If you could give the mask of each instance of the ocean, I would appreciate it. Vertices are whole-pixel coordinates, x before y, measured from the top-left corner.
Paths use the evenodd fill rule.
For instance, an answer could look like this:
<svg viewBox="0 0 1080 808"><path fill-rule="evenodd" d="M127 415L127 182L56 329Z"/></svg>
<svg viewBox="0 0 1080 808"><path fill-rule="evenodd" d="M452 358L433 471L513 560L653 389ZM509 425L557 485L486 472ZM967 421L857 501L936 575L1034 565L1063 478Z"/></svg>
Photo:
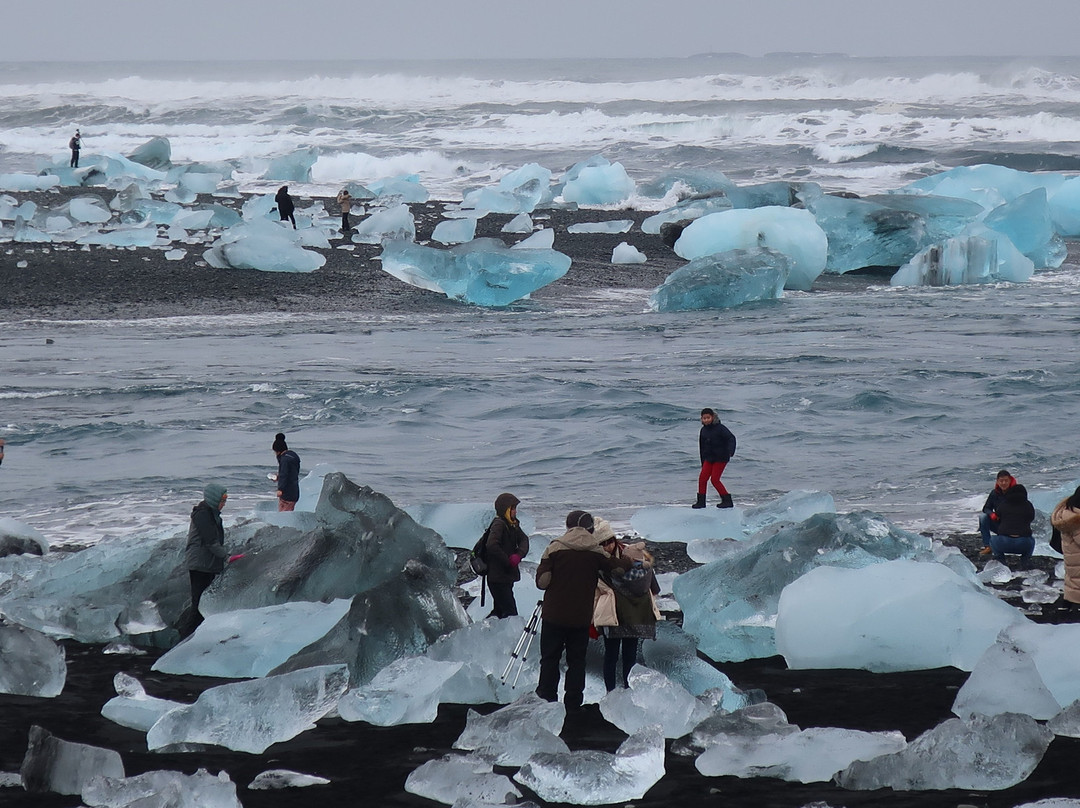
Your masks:
<svg viewBox="0 0 1080 808"><path fill-rule="evenodd" d="M811 292L724 312L657 314L644 311L649 290L553 288L505 311L441 307L391 315L336 312L65 322L12 318L0 324L0 433L7 441L1 514L32 524L52 542L82 544L180 527L210 478L228 484L233 518L272 498L273 434L284 430L307 470L323 462L407 505L435 502L487 502L506 489L519 495L544 533L556 533L567 510L585 507L623 527L642 506L692 503L696 486L698 411L712 405L739 438L739 450L724 476L738 505L755 505L797 488L829 491L841 510L870 509L911 530L975 530L975 515L1001 466L1044 497L1080 478L1069 426L1079 377L1080 271L1075 253L1059 270L1039 272L1029 284L893 290L885 277L825 277ZM632 206L653 211L673 201L647 189L674 172L721 172L740 184L778 179L819 182L829 191L876 194L955 165L991 162L1027 170L1080 172L1080 59L866 59L788 54L757 58L721 54L690 59L383 63L0 63L0 173L25 172L66 157L67 138L80 126L86 154L131 151L155 135L170 138L174 161L233 161L242 191L262 191L280 184L258 179L270 159L310 145L320 149L310 184L289 184L295 195L333 194L343 183L416 173L435 199L452 200L530 161L560 172L595 153L622 163L640 187Z"/></svg>

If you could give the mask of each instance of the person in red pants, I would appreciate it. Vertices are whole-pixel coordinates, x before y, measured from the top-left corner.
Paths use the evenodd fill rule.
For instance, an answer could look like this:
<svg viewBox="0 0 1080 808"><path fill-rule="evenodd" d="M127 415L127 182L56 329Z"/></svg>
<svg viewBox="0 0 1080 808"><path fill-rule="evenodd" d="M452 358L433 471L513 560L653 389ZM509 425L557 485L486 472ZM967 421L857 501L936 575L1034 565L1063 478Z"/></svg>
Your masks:
<svg viewBox="0 0 1080 808"><path fill-rule="evenodd" d="M710 408L703 408L700 418L702 425L699 435L699 447L701 466L699 477L697 498L693 508L698 509L706 507L707 486L710 480L721 497L721 502L717 504L718 508L734 508L732 497L721 480L721 476L736 449L736 439L733 433L721 423L715 412Z"/></svg>

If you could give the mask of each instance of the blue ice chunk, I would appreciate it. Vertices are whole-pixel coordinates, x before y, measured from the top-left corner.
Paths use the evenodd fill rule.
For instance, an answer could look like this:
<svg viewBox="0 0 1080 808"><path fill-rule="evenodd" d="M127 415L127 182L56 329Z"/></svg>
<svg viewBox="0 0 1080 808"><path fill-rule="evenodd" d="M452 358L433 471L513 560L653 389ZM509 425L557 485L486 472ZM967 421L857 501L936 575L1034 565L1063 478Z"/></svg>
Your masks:
<svg viewBox="0 0 1080 808"><path fill-rule="evenodd" d="M171 224L174 218L181 212L182 208L175 203L162 200L146 199L134 202L131 212L138 214L141 219L148 220L154 224L167 225Z"/></svg>
<svg viewBox="0 0 1080 808"><path fill-rule="evenodd" d="M998 281L1026 282L1034 272L1034 264L1017 250L1006 235L977 224L958 236L927 248L919 253L897 271L890 280L891 286L943 286L987 283Z"/></svg>
<svg viewBox="0 0 1080 808"><path fill-rule="evenodd" d="M1021 253L1030 259L1037 268L1058 268L1067 256L1067 248L1062 238L1056 232L1052 221L1045 188L1040 187L996 208L986 215L982 222L988 227L1005 234Z"/></svg>
<svg viewBox="0 0 1080 808"><path fill-rule="evenodd" d="M311 272L324 265L326 258L319 253L304 249L300 245L300 236L295 229L264 219L256 219L227 229L203 256L210 265L219 268L257 269L263 271L288 272Z"/></svg>
<svg viewBox="0 0 1080 808"><path fill-rule="evenodd" d="M150 199L151 196L144 183L135 181L128 184L123 188L119 190L109 205L111 209L122 212L133 210L140 201Z"/></svg>
<svg viewBox="0 0 1080 808"><path fill-rule="evenodd" d="M0 190L14 192L29 192L45 190L62 184L60 178L54 175L37 176L26 174L0 174Z"/></svg>
<svg viewBox="0 0 1080 808"><path fill-rule="evenodd" d="M201 210L186 210L178 214L173 220L172 225L187 230L199 230L208 228L215 215L214 211L210 209L203 209Z"/></svg>
<svg viewBox="0 0 1080 808"><path fill-rule="evenodd" d="M741 209L751 209L765 207L791 207L823 193L818 183L792 183L784 181L773 181L749 186L734 186L726 192L734 208Z"/></svg>
<svg viewBox="0 0 1080 808"><path fill-rule="evenodd" d="M567 233L578 234L590 234L594 233L607 234L616 234L625 233L629 231L633 225L633 220L610 220L598 222L583 222L570 225L567 229Z"/></svg>
<svg viewBox="0 0 1080 808"><path fill-rule="evenodd" d="M638 264L647 262L647 256L635 247L625 242L621 242L613 249L611 263L614 264Z"/></svg>
<svg viewBox="0 0 1080 808"><path fill-rule="evenodd" d="M320 151L315 147L307 147L282 156L271 159L261 179L290 182L311 182L311 169L318 157Z"/></svg>
<svg viewBox="0 0 1080 808"><path fill-rule="evenodd" d="M210 223L210 227L228 228L236 225L243 221L241 215L236 211L231 208L218 204L212 204L209 208L213 213Z"/></svg>
<svg viewBox="0 0 1080 808"><path fill-rule="evenodd" d="M672 207L646 218L642 223L642 231L648 234L659 235L662 224L690 220L696 220L708 214L732 209L733 205L726 194L721 193L715 195L695 197L683 200Z"/></svg>
<svg viewBox="0 0 1080 808"><path fill-rule="evenodd" d="M531 233L534 227L532 219L528 213L520 213L508 222L502 227L501 232L518 234Z"/></svg>
<svg viewBox="0 0 1080 808"><path fill-rule="evenodd" d="M54 241L52 236L32 226L21 216L16 216L14 224L13 241L23 243L50 243Z"/></svg>
<svg viewBox="0 0 1080 808"><path fill-rule="evenodd" d="M691 171L683 170L666 174L655 180L641 184L637 189L640 195L652 198L662 198L674 190L683 190L692 195L725 196L728 189L734 188L735 184L721 172L707 171Z"/></svg>
<svg viewBox="0 0 1080 808"><path fill-rule="evenodd" d="M171 159L171 144L168 138L158 136L151 139L134 150L129 156L130 160L153 169L163 171L167 170L172 166Z"/></svg>
<svg viewBox="0 0 1080 808"><path fill-rule="evenodd" d="M103 200L95 196L83 196L71 199L68 205L69 213L74 220L85 223L100 224L108 221L112 216L112 212Z"/></svg>
<svg viewBox="0 0 1080 808"><path fill-rule="evenodd" d="M1055 228L1060 235L1066 238L1075 238L1080 237L1080 177L1072 177L1064 182L1057 190L1050 194L1048 202Z"/></svg>
<svg viewBox="0 0 1080 808"><path fill-rule="evenodd" d="M445 251L401 241L386 242L382 255L382 266L385 271L411 285L445 294L448 298L483 306L498 307L507 306L565 275L572 263L569 257L553 250L509 249L498 240L485 238L472 241Z"/></svg>
<svg viewBox="0 0 1080 808"><path fill-rule="evenodd" d="M491 504L477 503L434 503L414 505L404 510L419 524L432 529L440 535L449 548L471 549L479 538L492 522L494 512ZM535 522L528 514L519 511L518 516L523 531L527 534L535 532Z"/></svg>
<svg viewBox="0 0 1080 808"><path fill-rule="evenodd" d="M1011 201L1040 187L1046 189L1048 195L1059 189L1066 179L1062 175L1049 173L1035 174L1001 166L985 165L960 166L913 182L899 189L898 193L930 194L967 199L980 203L986 210L991 210L1006 202Z"/></svg>
<svg viewBox="0 0 1080 808"><path fill-rule="evenodd" d="M654 311L677 311L730 308L750 302L780 299L791 268L791 260L784 254L766 248L747 250L736 249L699 257L673 272L649 299L649 308Z"/></svg>
<svg viewBox="0 0 1080 808"><path fill-rule="evenodd" d="M748 210L729 210L706 215L687 226L675 245L675 252L689 261L707 255L737 249L748 250L765 247L781 252L791 260L791 268L785 288L807 291L826 266L828 246L827 236L808 210L782 207L764 207Z"/></svg>
<svg viewBox="0 0 1080 808"><path fill-rule="evenodd" d="M188 172L179 177L179 185L189 191L199 194L211 194L215 191L222 180L222 176L216 173Z"/></svg>
<svg viewBox="0 0 1080 808"><path fill-rule="evenodd" d="M7 197L7 201L0 201L0 220L5 220L14 221L19 218L29 221L33 219L37 211L37 205L28 199L20 204L13 197Z"/></svg>
<svg viewBox="0 0 1080 808"><path fill-rule="evenodd" d="M574 165L567 173L563 180L562 196L565 201L579 204L596 205L606 205L619 203L627 199L635 192L636 186L620 162L612 163L598 155Z"/></svg>
<svg viewBox="0 0 1080 808"><path fill-rule="evenodd" d="M149 247L157 242L157 231L155 226L139 226L128 228L121 228L104 232L92 232L77 239L76 243L82 245L108 245L120 247Z"/></svg>
<svg viewBox="0 0 1080 808"><path fill-rule="evenodd" d="M196 192L183 186L178 186L164 193L164 199L169 202L184 205L188 205L196 201L197 197Z"/></svg>
<svg viewBox="0 0 1080 808"><path fill-rule="evenodd" d="M554 244L554 230L549 228L544 228L533 233L529 236L513 245L511 249L552 249Z"/></svg>
<svg viewBox="0 0 1080 808"><path fill-rule="evenodd" d="M259 218L267 218L276 206L276 202L273 193L259 196L252 196L245 200L241 207L241 213L244 220L251 220Z"/></svg>
<svg viewBox="0 0 1080 808"><path fill-rule="evenodd" d="M474 240L475 234L477 219L472 217L457 219L450 219L439 222L432 233L432 240L445 244L459 244Z"/></svg>
<svg viewBox="0 0 1080 808"><path fill-rule="evenodd" d="M415 222L409 207L403 203L384 210L378 211L360 222L355 226L352 241L359 244L377 244L392 240L403 241L412 241L415 237Z"/></svg>
<svg viewBox="0 0 1080 808"><path fill-rule="evenodd" d="M549 170L535 163L529 163L514 170L501 178L496 188L482 188L466 193L463 200L463 207L499 213L531 213L546 196L549 190L551 174Z"/></svg>
<svg viewBox="0 0 1080 808"><path fill-rule="evenodd" d="M401 203L424 203L428 201L430 195L426 188L421 184L418 175L412 174L378 180L368 185L369 190L379 197L385 197Z"/></svg>

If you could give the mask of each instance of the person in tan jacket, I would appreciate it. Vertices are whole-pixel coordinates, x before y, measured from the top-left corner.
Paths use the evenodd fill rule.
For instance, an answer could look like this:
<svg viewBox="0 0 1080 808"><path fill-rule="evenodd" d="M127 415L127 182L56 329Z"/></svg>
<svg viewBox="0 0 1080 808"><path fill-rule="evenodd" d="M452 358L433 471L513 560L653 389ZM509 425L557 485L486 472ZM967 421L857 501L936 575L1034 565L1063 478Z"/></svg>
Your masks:
<svg viewBox="0 0 1080 808"><path fill-rule="evenodd" d="M1080 604L1080 486L1072 494L1056 506L1051 516L1051 524L1061 532L1062 550L1065 567L1064 598L1068 603Z"/></svg>
<svg viewBox="0 0 1080 808"><path fill-rule="evenodd" d="M337 202L339 206L341 217L341 232L344 234L351 230L350 215L352 208L352 198L347 188L343 188L337 195Z"/></svg>

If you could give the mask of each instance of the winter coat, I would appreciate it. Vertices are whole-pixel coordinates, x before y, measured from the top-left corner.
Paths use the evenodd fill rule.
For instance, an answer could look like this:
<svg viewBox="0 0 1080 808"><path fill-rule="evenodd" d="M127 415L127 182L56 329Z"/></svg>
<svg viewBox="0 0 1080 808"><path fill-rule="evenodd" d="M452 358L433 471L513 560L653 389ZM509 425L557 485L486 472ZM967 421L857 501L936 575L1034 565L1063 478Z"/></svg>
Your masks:
<svg viewBox="0 0 1080 808"><path fill-rule="evenodd" d="M352 208L352 198L350 194L347 190L341 190L337 196L337 202L339 206L340 212L342 214L350 213Z"/></svg>
<svg viewBox="0 0 1080 808"><path fill-rule="evenodd" d="M200 501L192 510L185 554L187 570L217 574L224 570L224 562L228 555L223 543L224 531L220 513L204 501Z"/></svg>
<svg viewBox="0 0 1080 808"><path fill-rule="evenodd" d="M998 515L997 531L999 535L1027 537L1032 535L1031 525L1035 517L1035 511L1034 507L1027 498L1026 489L1019 484L1006 491L1004 497L996 506L995 511Z"/></svg>
<svg viewBox="0 0 1080 808"><path fill-rule="evenodd" d="M611 572L617 569L627 570L633 565L629 558L616 559L607 554L599 545L595 536L583 528L576 527L551 542L542 555L536 574L536 587L544 591L542 616L545 622L567 628L587 628L592 621L595 589L601 572Z"/></svg>
<svg viewBox="0 0 1080 808"><path fill-rule="evenodd" d="M702 426L699 435L699 449L701 462L729 462L736 450L736 439L732 432L717 420L710 424Z"/></svg>
<svg viewBox="0 0 1080 808"><path fill-rule="evenodd" d="M995 484L994 489L990 492L982 509L983 512L988 514L994 512L999 504L1003 501L1006 492ZM1014 486L1018 483L1015 478L1010 478L1011 482L1010 486Z"/></svg>
<svg viewBox="0 0 1080 808"><path fill-rule="evenodd" d="M604 636L611 638L636 637L655 640L655 626L657 619L653 596L660 593L660 588L653 571L653 558L644 548L644 543L621 547L622 556L631 560L634 566L628 570L602 574L603 581L609 585L615 594L615 606L618 625L604 628Z"/></svg>
<svg viewBox="0 0 1080 808"><path fill-rule="evenodd" d="M1064 599L1071 603L1080 603L1080 510L1069 508L1066 500L1057 505L1051 516L1051 524L1060 531L1062 539L1062 551L1065 566Z"/></svg>
<svg viewBox="0 0 1080 808"><path fill-rule="evenodd" d="M281 491L280 499L286 502L295 502L299 500L300 493L299 486L300 459L294 451L287 450L278 457L277 490Z"/></svg>
<svg viewBox="0 0 1080 808"><path fill-rule="evenodd" d="M509 557L513 553L525 558L529 551L529 538L517 523L511 524L501 517L496 516L493 520L488 530L487 550L488 576L489 583L514 583L520 580L520 571L518 567L511 564Z"/></svg>
<svg viewBox="0 0 1080 808"><path fill-rule="evenodd" d="M295 209L294 201L285 188L281 188L276 194L274 198L281 217L286 217L292 214Z"/></svg>

